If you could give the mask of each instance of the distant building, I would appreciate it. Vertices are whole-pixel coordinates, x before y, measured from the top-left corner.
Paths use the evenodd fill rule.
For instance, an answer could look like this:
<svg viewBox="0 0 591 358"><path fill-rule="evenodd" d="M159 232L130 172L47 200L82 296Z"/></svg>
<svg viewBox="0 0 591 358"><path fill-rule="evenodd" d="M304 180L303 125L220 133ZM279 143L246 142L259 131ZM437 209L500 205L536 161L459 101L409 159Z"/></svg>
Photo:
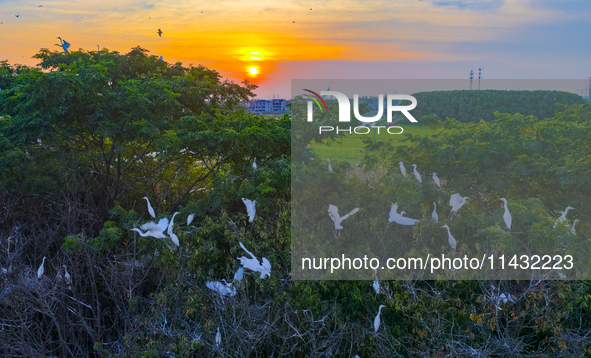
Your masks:
<svg viewBox="0 0 591 358"><path fill-rule="evenodd" d="M241 104L246 107L247 112L257 114L261 114L264 112L279 112L287 110L287 100L283 99L273 99L271 100L260 100L240 101Z"/></svg>
<svg viewBox="0 0 591 358"><path fill-rule="evenodd" d="M286 111L286 105L287 101L284 99L273 99L272 101L271 99L272 111L276 112L281 111Z"/></svg>

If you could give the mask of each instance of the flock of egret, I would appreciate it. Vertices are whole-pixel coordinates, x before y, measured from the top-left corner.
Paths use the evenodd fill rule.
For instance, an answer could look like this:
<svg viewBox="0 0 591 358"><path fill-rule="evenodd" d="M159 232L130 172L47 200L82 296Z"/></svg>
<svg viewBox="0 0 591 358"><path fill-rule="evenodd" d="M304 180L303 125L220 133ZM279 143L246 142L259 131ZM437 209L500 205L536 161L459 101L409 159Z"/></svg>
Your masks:
<svg viewBox="0 0 591 358"><path fill-rule="evenodd" d="M389 215L388 221L403 225L410 226L419 223L420 219L414 219L404 216L404 211L398 213L398 203L393 203ZM328 214L334 223L335 229L340 231L342 229L341 222L360 210L356 208L348 214L340 217L338 213L338 209L335 205L329 204ZM461 196L458 192L450 196L449 203L451 207L450 214L455 214L459 211L469 198ZM498 199L504 203L504 210L503 219L508 231L511 230L512 222L512 217L508 207L507 198ZM447 229L448 235L448 242L452 250L455 251L458 243L451 233L448 224L441 227ZM569 206L563 211L559 211L562 215L555 221L554 228L558 225L566 222L566 216L569 210L575 209ZM420 174L417 169L417 165L413 163L413 172L416 179L419 183L423 182ZM434 221L438 223L438 217L436 203L434 202L434 209L431 215ZM432 177L434 182L437 187L441 188L441 182L434 171ZM403 162L399 162L401 174L406 178L406 170ZM580 220L576 219L570 228L571 232L576 235L575 226ZM330 160L328 160L328 170L332 173L332 168L330 164Z"/></svg>

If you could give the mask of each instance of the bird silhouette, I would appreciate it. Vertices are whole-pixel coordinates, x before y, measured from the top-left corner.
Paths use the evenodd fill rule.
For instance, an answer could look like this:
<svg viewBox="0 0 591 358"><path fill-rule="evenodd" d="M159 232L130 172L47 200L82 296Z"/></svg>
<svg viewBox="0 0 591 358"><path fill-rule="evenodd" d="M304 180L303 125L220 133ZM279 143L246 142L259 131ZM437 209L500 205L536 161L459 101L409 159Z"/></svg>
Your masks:
<svg viewBox="0 0 591 358"><path fill-rule="evenodd" d="M159 28L157 34L158 32L159 36L160 38L161 36L163 32L162 33L161 28L160 30Z"/></svg>
<svg viewBox="0 0 591 358"><path fill-rule="evenodd" d="M59 41L60 39L61 44L57 46L61 46L66 54L69 54L69 50L67 49L72 45L66 41L61 39L61 37L58 37Z"/></svg>
<svg viewBox="0 0 591 358"><path fill-rule="evenodd" d="M20 15L18 14L14 15L18 18Z"/></svg>

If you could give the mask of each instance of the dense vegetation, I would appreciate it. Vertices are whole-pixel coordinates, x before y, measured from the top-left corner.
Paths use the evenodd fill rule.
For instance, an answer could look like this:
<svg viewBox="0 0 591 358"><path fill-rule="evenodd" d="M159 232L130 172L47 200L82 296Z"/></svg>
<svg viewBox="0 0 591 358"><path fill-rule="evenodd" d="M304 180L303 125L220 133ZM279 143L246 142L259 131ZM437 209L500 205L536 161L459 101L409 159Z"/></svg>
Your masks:
<svg viewBox="0 0 591 358"><path fill-rule="evenodd" d="M138 47L127 54L79 51L68 55L42 50L38 55L42 68L0 67L0 202L0 282L0 356L121 357L345 357L446 356L579 357L587 353L591 327L591 287L587 281L381 281L383 293L376 295L369 281L292 281L290 256L292 163L303 181L325 182L324 191L358 189L361 195L378 195L356 179L358 169L345 162L334 163L334 173L327 173L325 162L314 161L306 143L319 138L312 130L290 131L290 118L272 119L235 110L233 104L252 96L252 86L223 82L214 70L165 63ZM367 142L365 169L388 173L371 181L406 198L413 215L430 215L422 201L430 200L428 183L418 187L394 172L399 160L416 163L446 179L444 190L482 197L484 202L470 202L463 222L455 223L463 235L498 235L494 222L482 219L487 210L498 220L498 195L507 195L517 222L533 234L552 240L554 211L569 204L579 210L572 216L582 220L577 233L588 240L590 231L591 105L562 106L557 114L544 118L499 114L496 122L467 124L447 120L437 134L417 140L410 135L407 146L390 147L387 141ZM220 297L205 287L206 280L231 279L240 264L236 258L245 255L238 242L273 264L271 278L263 279L247 270L235 297ZM149 196L159 219L178 211L175 226L181 247L169 247L167 240L141 237L129 230L151 220L143 196ZM241 197L257 200L257 217L250 224ZM380 304L386 305L379 334L373 333L373 319ZM72 277L71 286L58 279L64 264ZM414 235L412 230L390 233L394 241ZM499 303L499 292L509 292L516 302ZM46 256L44 276L37 280L37 269ZM360 220L347 223L351 232L361 229ZM184 223L189 213L197 214L191 226ZM214 343L218 327L222 337L221 348ZM539 227L528 228L529 222L540 221ZM317 209L327 219L325 206ZM530 191L538 194L531 203ZM251 167L255 156L258 168Z"/></svg>
<svg viewBox="0 0 591 358"><path fill-rule="evenodd" d="M495 119L494 112L508 113L512 114L519 113L526 116L532 115L538 118L551 118L557 109L556 104L571 105L578 105L584 102L581 96L569 92L538 90L530 91L475 90L455 90L451 91L443 91L423 92L412 94L417 100L417 106L412 112L416 119L427 115L434 114L442 119L453 118L462 123L485 121L489 122Z"/></svg>

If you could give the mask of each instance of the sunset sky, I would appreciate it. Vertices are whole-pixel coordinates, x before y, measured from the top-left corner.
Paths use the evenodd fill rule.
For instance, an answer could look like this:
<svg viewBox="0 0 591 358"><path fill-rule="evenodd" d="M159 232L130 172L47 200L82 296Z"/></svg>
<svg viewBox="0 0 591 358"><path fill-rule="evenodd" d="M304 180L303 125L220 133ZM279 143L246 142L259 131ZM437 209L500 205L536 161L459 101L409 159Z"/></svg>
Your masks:
<svg viewBox="0 0 591 358"><path fill-rule="evenodd" d="M484 78L526 78L579 79L591 76L591 47L589 41L591 18L591 0L481 0L445 1L423 0L385 1L234 1L110 0L94 1L0 0L0 59L15 63L34 65L38 62L31 58L41 47L57 50L58 35L72 44L71 50L96 50L98 46L125 53L138 45L169 62L204 64L232 80L249 78L260 86L257 92L263 99L275 94L283 98L290 97L290 79L346 78L467 78L469 70L483 67ZM158 28L162 30L162 38L157 35Z"/></svg>

